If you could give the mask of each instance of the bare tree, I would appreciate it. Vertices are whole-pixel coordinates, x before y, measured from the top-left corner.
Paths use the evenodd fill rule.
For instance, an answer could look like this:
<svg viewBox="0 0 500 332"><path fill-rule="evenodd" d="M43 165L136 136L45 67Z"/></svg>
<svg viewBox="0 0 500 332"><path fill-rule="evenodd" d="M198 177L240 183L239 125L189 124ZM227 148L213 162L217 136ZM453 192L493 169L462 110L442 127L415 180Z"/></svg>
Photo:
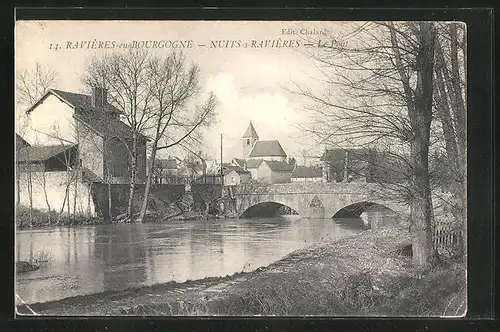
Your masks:
<svg viewBox="0 0 500 332"><path fill-rule="evenodd" d="M380 183L383 191L388 192L395 198L410 205L411 217L411 230L415 237L414 246L414 262L421 266L429 266L435 256L432 243L433 231L433 213L429 165L429 151L437 146L443 139L440 126L433 121L433 100L436 83L434 79L434 60L439 54L436 35L443 33L441 28L437 31L434 23L401 22L395 23L380 22L352 23L344 25L344 38L349 38L349 46L334 44L327 48L323 47L308 55L315 59L323 76L321 80L326 89L321 93L315 93L296 83L295 92L313 102L307 107L311 114L311 120L302 127L304 131L316 137L322 143L340 146L364 146L378 150L395 161L407 176L401 181Z"/></svg>
<svg viewBox="0 0 500 332"><path fill-rule="evenodd" d="M121 111L127 124L131 127L132 131L131 144L124 138L124 144L129 152L130 160L130 175L129 196L127 208L127 219L132 222L133 210L133 201L138 172L137 168L138 148L138 144L142 134L147 129L146 127L153 114L152 109L152 93L148 67L152 55L141 49L132 49L122 53L115 53L101 57L94 57L87 67L86 72L83 78L83 82L90 87L102 87L107 89L110 102Z"/></svg>
<svg viewBox="0 0 500 332"><path fill-rule="evenodd" d="M151 86L153 115L151 119L152 139L150 161L144 195L140 214L137 221L141 223L145 216L153 171L154 170L157 151L171 148L185 141L202 127L210 124L214 114L216 106L215 96L211 93L203 105L195 105L189 104L200 94L199 69L195 64L186 67L186 57L182 54L173 52L163 59L159 57L150 57L148 65L148 72Z"/></svg>
<svg viewBox="0 0 500 332"><path fill-rule="evenodd" d="M26 69L17 73L16 76L16 93L15 91L17 108L16 115L16 132L22 137L24 137L29 126L29 119L26 114L25 109L33 104L52 86L57 82L58 76L57 72L53 69L44 65L37 61L32 69ZM30 224L31 224L33 206L32 205L32 180L31 171L28 160L28 166L26 170L28 179L28 192L30 204L29 208ZM16 184L17 182L17 202L20 203L20 170L17 166Z"/></svg>
<svg viewBox="0 0 500 332"><path fill-rule="evenodd" d="M26 106L32 106L49 88L55 84L58 78L57 72L53 69L47 66L43 65L37 61L35 64L33 69L29 70L27 69L17 74L16 85L17 102L21 105Z"/></svg>

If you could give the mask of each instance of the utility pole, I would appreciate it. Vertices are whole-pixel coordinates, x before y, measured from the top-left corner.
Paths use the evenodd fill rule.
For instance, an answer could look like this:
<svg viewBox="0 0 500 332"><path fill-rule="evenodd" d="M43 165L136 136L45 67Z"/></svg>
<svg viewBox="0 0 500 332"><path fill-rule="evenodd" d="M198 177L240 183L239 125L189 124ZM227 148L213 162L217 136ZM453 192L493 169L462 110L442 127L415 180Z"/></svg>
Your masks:
<svg viewBox="0 0 500 332"><path fill-rule="evenodd" d="M220 152L221 164L220 168L221 180L221 188L222 186L221 193L222 193L221 196L223 196L224 184L223 167L223 136L221 132L220 136L221 140L220 145Z"/></svg>

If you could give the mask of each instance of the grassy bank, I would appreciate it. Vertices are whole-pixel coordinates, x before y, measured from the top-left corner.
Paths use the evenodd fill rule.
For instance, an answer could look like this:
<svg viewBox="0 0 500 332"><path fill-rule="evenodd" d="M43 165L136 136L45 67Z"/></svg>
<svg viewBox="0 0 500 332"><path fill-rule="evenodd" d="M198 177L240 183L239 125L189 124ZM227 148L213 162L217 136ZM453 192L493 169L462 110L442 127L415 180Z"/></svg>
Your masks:
<svg viewBox="0 0 500 332"><path fill-rule="evenodd" d="M62 226L99 224L104 223L104 219L90 217L84 214L74 214L70 215L66 213L60 213L54 210L50 211L33 208L31 212L31 216L30 218L29 208L22 205L16 206L16 227L20 229L27 228L39 228L57 225Z"/></svg>
<svg viewBox="0 0 500 332"><path fill-rule="evenodd" d="M189 282L184 284L171 283L121 292L98 294L48 303L33 305L41 314L58 315L143 315L151 316L164 315L298 315L353 316L420 316L461 315L465 310L465 266L451 260L443 260L442 265L424 273L413 268L406 249L410 239L405 230L366 231L357 236L334 242L326 242L292 253L276 263L253 272L237 274L231 277L215 278Z"/></svg>

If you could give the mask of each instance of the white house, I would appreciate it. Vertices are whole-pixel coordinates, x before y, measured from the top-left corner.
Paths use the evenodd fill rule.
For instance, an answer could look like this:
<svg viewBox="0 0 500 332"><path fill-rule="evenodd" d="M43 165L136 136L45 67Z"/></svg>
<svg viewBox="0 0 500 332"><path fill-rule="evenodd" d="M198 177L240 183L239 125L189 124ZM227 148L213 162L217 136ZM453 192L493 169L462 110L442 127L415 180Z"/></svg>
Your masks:
<svg viewBox="0 0 500 332"><path fill-rule="evenodd" d="M281 161L274 161L262 160L262 161L256 170L257 178L256 178L258 182L275 184L273 183L287 183L291 182L291 177L293 170L293 166L285 162Z"/></svg>

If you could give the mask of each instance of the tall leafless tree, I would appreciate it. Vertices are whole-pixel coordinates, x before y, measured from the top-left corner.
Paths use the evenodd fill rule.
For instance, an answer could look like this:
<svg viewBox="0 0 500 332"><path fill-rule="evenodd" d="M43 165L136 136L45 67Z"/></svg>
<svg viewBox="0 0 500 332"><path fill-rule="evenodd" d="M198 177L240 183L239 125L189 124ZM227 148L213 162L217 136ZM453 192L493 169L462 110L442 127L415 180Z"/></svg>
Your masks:
<svg viewBox="0 0 500 332"><path fill-rule="evenodd" d="M16 89L15 93L16 99L16 132L23 138L29 126L28 118L26 115L26 109L33 104L51 87L57 82L58 76L57 72L48 66L44 65L37 61L32 68L23 70L16 73ZM30 205L29 207L30 225L31 223L33 206L32 205L32 183L31 170L28 166L26 170L28 179L28 192ZM16 176L17 192L17 205L20 205L20 168L16 167L17 172Z"/></svg>
<svg viewBox="0 0 500 332"><path fill-rule="evenodd" d="M417 265L429 266L435 256L432 243L433 231L433 215L429 161L429 150L435 149L443 139L441 124L433 121L433 99L444 99L436 86L440 84L440 79L435 79L435 73L441 65L439 41L444 32L443 27L430 22L400 22L396 23L380 22L357 23L349 22L342 29L343 37L350 43L330 43L311 41L320 46L308 55L315 59L323 76L321 80L325 91L318 93L298 84L292 89L312 102L306 107L311 115L310 121L303 126L304 131L326 144L342 146L348 145L373 147L396 160L407 176L402 182L382 183L385 191L391 192L393 197L409 204L411 213L411 230L415 237L414 246L414 260ZM464 148L465 144L456 133L457 144ZM464 132L464 122L459 119L460 131ZM452 87L444 92L449 99ZM461 77L460 69L455 68L455 73ZM462 86L458 83L455 90ZM454 39L451 32L449 38Z"/></svg>
<svg viewBox="0 0 500 332"><path fill-rule="evenodd" d="M138 148L138 143L142 134L146 131L146 127L153 114L152 107L152 100L153 96L151 86L148 68L151 58L151 54L141 49L131 49L123 53L118 52L100 57L94 57L87 66L86 72L83 78L83 82L90 87L101 87L107 89L108 98L113 105L119 109L124 116L126 123L132 128L131 146L125 142L125 145L129 151L130 163L130 176L129 195L127 209L127 219L132 222L133 216L133 202L138 172L137 168Z"/></svg>
<svg viewBox="0 0 500 332"><path fill-rule="evenodd" d="M152 139L150 161L148 168L148 172L140 215L137 221L141 223L145 216L157 151L166 150L182 143L195 134L201 127L209 125L213 119L216 106L215 94L210 93L206 101L200 105L194 105L195 99L200 95L199 68L195 63L187 67L185 55L173 51L167 58L151 57L148 64L148 71L152 96L152 102L151 135Z"/></svg>

